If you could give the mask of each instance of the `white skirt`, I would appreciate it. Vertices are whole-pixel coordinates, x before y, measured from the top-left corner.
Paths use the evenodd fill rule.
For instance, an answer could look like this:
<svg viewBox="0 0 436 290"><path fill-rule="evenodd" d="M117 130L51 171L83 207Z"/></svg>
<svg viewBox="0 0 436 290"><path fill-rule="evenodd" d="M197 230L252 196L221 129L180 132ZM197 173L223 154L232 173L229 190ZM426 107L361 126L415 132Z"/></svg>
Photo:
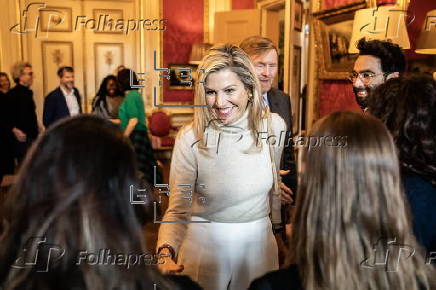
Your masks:
<svg viewBox="0 0 436 290"><path fill-rule="evenodd" d="M184 270L181 274L187 275L193 280L197 282L206 290L239 290L248 288L252 280L269 272L278 269L278 254L277 245L272 230L271 222L269 216L254 221L243 223L189 223L185 237L178 254L178 264L184 265ZM193 216L191 221L207 221L202 218Z"/></svg>

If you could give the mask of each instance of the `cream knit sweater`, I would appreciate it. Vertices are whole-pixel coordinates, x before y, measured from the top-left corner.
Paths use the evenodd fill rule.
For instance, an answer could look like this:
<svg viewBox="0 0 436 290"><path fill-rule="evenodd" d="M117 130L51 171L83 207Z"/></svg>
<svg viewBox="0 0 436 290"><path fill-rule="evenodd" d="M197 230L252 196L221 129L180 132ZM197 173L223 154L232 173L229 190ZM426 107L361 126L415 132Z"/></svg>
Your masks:
<svg viewBox="0 0 436 290"><path fill-rule="evenodd" d="M267 141L267 119L263 120L258 140L262 145L262 151L256 152L244 153L254 142L248 126L248 109L240 119L232 124L221 127L219 131L208 127L204 134L207 150L199 149L197 141L191 124L181 129L177 136L172 156L170 174L170 189L169 206L162 220L170 223L162 223L160 227L157 246L168 244L172 246L177 253L185 234L187 224L192 216L198 216L213 222L230 223L240 223L252 221L267 216L270 212L270 194L273 190L273 177L271 159ZM275 152L275 165L278 171L283 148L282 144L277 144L281 131L286 131L286 125L284 121L279 115L271 113L271 130L273 135L277 136L277 141L273 148ZM272 194L272 207L275 212L274 217L280 217L280 196ZM272 223L280 223L279 218L275 218Z"/></svg>

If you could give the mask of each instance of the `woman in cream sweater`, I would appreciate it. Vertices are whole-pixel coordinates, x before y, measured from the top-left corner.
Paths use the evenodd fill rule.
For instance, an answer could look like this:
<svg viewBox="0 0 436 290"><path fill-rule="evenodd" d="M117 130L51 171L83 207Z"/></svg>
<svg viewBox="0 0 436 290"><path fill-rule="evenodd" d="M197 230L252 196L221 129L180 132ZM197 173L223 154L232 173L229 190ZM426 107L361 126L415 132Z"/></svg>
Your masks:
<svg viewBox="0 0 436 290"><path fill-rule="evenodd" d="M164 273L181 273L189 276L207 290L232 289L247 289L252 279L278 268L277 246L272 229L280 225L280 197L278 169L283 147L279 140L280 132L286 130L285 122L276 114L272 114L262 104L259 84L253 67L247 55L238 47L229 45L212 48L199 66L195 97L196 108L193 122L181 129L177 137L172 157L170 175L170 202L159 231L158 244L158 253L167 255L165 263L159 266Z"/></svg>

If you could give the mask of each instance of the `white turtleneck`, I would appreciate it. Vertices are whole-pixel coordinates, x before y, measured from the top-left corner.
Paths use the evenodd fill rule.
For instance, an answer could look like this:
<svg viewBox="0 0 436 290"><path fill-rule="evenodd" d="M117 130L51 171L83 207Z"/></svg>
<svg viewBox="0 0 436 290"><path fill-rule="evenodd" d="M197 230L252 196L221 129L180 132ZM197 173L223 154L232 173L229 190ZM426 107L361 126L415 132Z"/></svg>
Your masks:
<svg viewBox="0 0 436 290"><path fill-rule="evenodd" d="M159 230L158 247L164 244L169 244L177 251L184 238L187 222L193 216L198 216L213 222L232 223L250 222L267 216L270 212L270 193L273 189L273 179L270 154L268 145L263 138L262 143L262 151L245 153L254 142L248 124L248 109L239 120L218 130L207 128L204 135L208 153L204 154L205 149L199 149L197 141L191 124L181 129L177 136L172 156L170 174L170 191L169 206L163 218L164 221L172 221L177 223L162 223ZM274 135L279 136L281 131L286 131L286 125L284 121L279 115L271 113L271 130ZM281 153L284 147L280 146L274 146L277 171L280 163ZM280 196L273 195L273 207L275 211L280 211ZM266 118L261 127L262 136L267 136L267 123ZM187 185L191 185L192 191L191 195ZM281 216L278 212L273 216ZM275 224L281 220L275 220Z"/></svg>

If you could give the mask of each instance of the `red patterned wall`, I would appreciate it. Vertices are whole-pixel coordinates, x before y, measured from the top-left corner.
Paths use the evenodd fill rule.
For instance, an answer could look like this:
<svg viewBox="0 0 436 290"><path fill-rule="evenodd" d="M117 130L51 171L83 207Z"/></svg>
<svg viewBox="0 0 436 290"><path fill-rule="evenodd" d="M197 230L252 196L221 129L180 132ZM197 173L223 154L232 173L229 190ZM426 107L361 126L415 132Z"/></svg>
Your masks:
<svg viewBox="0 0 436 290"><path fill-rule="evenodd" d="M165 68L171 63L188 63L191 49L193 43L203 42L203 8L204 10L203 0L163 0L163 18L168 19L167 25L167 29L163 34L163 64ZM170 90L168 81L164 80L163 98L164 102L184 101L193 102L193 90Z"/></svg>
<svg viewBox="0 0 436 290"><path fill-rule="evenodd" d="M255 7L255 0L232 0L232 10L243 9L254 9Z"/></svg>

